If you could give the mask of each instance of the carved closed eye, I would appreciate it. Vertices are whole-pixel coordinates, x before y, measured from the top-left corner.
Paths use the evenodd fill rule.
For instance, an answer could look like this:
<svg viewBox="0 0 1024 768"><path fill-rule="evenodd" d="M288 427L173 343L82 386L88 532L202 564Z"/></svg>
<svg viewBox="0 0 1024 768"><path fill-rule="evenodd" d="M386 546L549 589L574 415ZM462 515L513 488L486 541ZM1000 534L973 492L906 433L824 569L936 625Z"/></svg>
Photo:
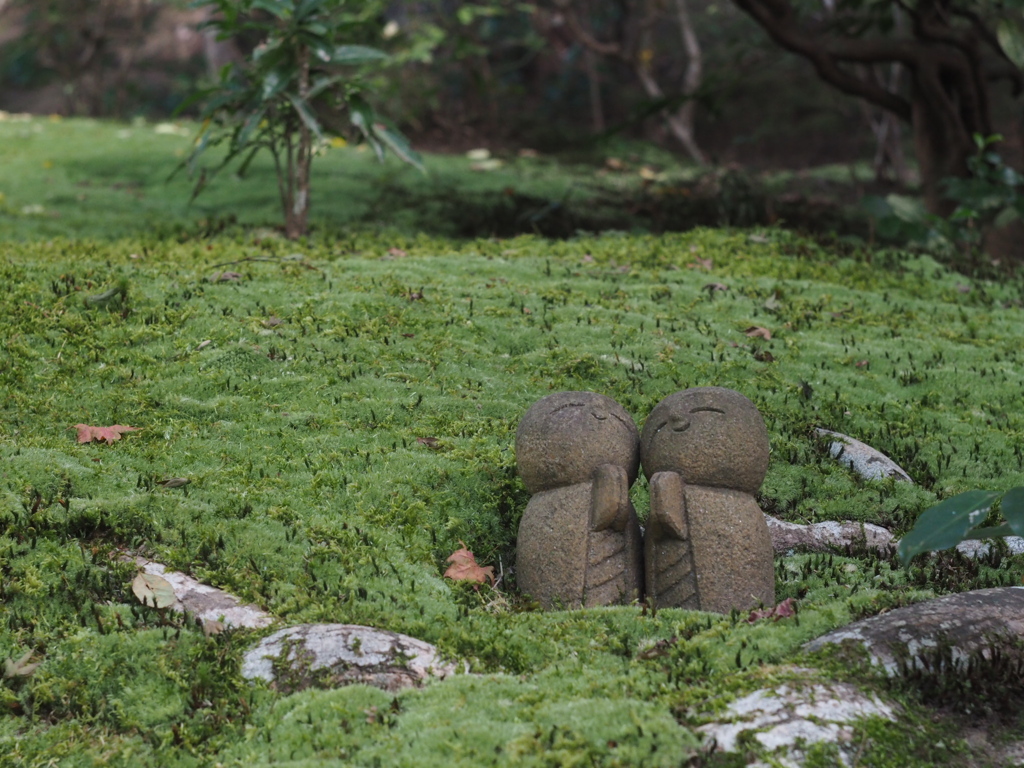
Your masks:
<svg viewBox="0 0 1024 768"><path fill-rule="evenodd" d="M709 407L699 407L691 409L690 413L705 412L713 412L725 415L725 411L719 408L713 407L707 406Z"/></svg>

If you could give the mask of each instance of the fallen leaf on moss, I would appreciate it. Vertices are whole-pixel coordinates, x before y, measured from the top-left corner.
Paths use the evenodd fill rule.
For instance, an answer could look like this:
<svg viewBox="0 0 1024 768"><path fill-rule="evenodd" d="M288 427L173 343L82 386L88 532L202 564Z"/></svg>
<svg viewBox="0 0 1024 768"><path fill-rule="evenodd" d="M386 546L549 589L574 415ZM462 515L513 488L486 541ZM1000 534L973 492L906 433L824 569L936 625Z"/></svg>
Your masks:
<svg viewBox="0 0 1024 768"><path fill-rule="evenodd" d="M659 640L649 647L637 653L637 659L653 659L663 657L669 654L672 649L678 642L678 638L674 636L668 639L663 639Z"/></svg>
<svg viewBox="0 0 1024 768"><path fill-rule="evenodd" d="M744 331L745 335L749 337L759 337L769 341L772 337L772 333L767 328L751 326Z"/></svg>
<svg viewBox="0 0 1024 768"><path fill-rule="evenodd" d="M34 652L30 649L17 660L5 659L3 678L8 679L12 679L16 677L30 677L42 662L31 662L31 658Z"/></svg>
<svg viewBox="0 0 1024 768"><path fill-rule="evenodd" d="M702 290L708 291L709 294L713 294L716 292L723 292L729 290L728 286L722 283L717 282L713 282L703 286Z"/></svg>
<svg viewBox="0 0 1024 768"><path fill-rule="evenodd" d="M759 610L752 610L748 617L747 622L752 623L767 618L771 618L776 621L781 618L788 618L796 615L795 604L794 598L788 598L772 608L767 608Z"/></svg>
<svg viewBox="0 0 1024 768"><path fill-rule="evenodd" d="M438 438L434 437L420 437L415 440L419 443L429 448L434 449L439 448L439 443Z"/></svg>
<svg viewBox="0 0 1024 768"><path fill-rule="evenodd" d="M459 541L462 548L453 553L447 560L451 564L445 572L444 577L454 580L462 580L494 584L493 566L482 567L478 565L472 552L466 548L465 542Z"/></svg>
<svg viewBox="0 0 1024 768"><path fill-rule="evenodd" d="M121 434L125 432L134 431L139 431L140 428L122 425L115 425L103 427L92 426L80 423L73 426L77 431L77 439L80 444L88 443L93 441L113 443L113 442L121 439Z"/></svg>
<svg viewBox="0 0 1024 768"><path fill-rule="evenodd" d="M144 572L140 572L132 582L132 589L137 598L145 605L161 609L168 608L177 601L172 585L165 579L160 576Z"/></svg>
<svg viewBox="0 0 1024 768"><path fill-rule="evenodd" d="M226 272L215 273L209 280L212 282L239 281L243 276L240 273L231 271L224 271Z"/></svg>

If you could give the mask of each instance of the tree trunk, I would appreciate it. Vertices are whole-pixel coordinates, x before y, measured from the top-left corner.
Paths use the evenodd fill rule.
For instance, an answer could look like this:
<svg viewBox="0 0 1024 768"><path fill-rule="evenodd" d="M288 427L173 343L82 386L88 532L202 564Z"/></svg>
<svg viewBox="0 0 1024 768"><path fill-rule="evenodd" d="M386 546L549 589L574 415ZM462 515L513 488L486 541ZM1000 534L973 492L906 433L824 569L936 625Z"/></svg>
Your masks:
<svg viewBox="0 0 1024 768"><path fill-rule="evenodd" d="M955 208L955 204L944 197L941 180L951 177L967 178L970 174L967 161L972 151L971 145L957 138L957 128L950 125L919 90L915 87L912 99L912 126L916 157L918 162L923 199L928 212L947 218Z"/></svg>
<svg viewBox="0 0 1024 768"><path fill-rule="evenodd" d="M597 66L596 55L590 48L584 48L584 60L589 89L589 96L591 111L592 128L595 133L603 133L606 126L604 116L604 111L599 74Z"/></svg>
<svg viewBox="0 0 1024 768"><path fill-rule="evenodd" d="M299 116L299 141L295 161L293 167L294 178L291 186L293 193L290 203L290 210L286 210L286 236L290 239L296 239L307 234L308 228L310 177L313 138L311 130ZM310 78L309 48L304 46L299 51L299 66L300 74L298 88L298 95L304 102L309 94Z"/></svg>

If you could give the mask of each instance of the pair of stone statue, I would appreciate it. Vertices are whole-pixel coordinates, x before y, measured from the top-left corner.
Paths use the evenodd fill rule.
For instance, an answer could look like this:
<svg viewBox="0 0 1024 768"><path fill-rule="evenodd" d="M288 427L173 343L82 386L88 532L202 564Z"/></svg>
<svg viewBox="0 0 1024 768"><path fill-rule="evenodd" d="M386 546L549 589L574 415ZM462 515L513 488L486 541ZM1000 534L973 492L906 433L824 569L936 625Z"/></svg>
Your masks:
<svg viewBox="0 0 1024 768"><path fill-rule="evenodd" d="M641 435L629 414L613 398L590 392L560 392L539 400L525 413L516 434L516 457L520 476L532 496L521 520L517 543L517 577L520 588L547 609L622 604L646 597L657 606L721 612L774 604L773 550L767 525L754 496L766 474L769 455L767 430L755 404L739 393L726 388L704 387L677 392L661 401L649 415ZM643 533L628 494L641 464L650 487L650 515Z"/></svg>

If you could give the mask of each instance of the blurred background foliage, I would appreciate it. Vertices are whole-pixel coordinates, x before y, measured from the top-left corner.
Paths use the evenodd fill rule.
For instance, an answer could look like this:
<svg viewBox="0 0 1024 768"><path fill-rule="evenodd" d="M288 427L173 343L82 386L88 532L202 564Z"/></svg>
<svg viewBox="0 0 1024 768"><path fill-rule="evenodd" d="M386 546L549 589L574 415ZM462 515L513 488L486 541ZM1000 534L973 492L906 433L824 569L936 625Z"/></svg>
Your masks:
<svg viewBox="0 0 1024 768"><path fill-rule="evenodd" d="M545 150L560 149L609 133L656 142L686 155L660 117L689 98L681 92L688 59L668 3L649 3L655 14L637 55L656 76L665 95L658 99L644 92L629 64L617 56L591 55L566 22L566 14L553 2L430 0L410 2L365 1L367 23L350 43L381 46L394 56L378 73L378 91L389 100L386 110L427 148L462 148L509 143ZM0 0L0 108L8 111L115 117L166 118L201 82L213 80L223 63L241 58L260 41L243 37L223 41L198 28L211 11L182 0ZM688 0L703 65L703 82L695 92L698 141L711 161L763 165L816 164L862 158L872 145L871 130L845 131L861 115L857 104L819 84L811 67L775 46L755 23L728 1ZM603 41L616 40L622 26L636 25L640 3L588 0L577 3L591 33Z"/></svg>
<svg viewBox="0 0 1024 768"><path fill-rule="evenodd" d="M648 149L707 174L709 187L719 190L721 180L770 197L756 220L772 222L776 210L796 207L811 217L822 211L829 229L837 205L858 206L857 236L929 248L1019 260L1021 198L1018 194L1024 131L1019 102L1024 58L1024 0L918 0L908 3L868 0L362 0L356 5L364 23L352 27L350 44L382 48L391 56L360 73L381 108L421 151L462 152L486 146L492 153L539 152L567 161L649 163ZM168 117L196 90L215 82L225 63L243 61L261 41L245 34L219 40L208 24L215 4L180 0L0 0L0 111L156 120ZM830 65L849 82L862 82L918 111L922 88L914 72L928 68L877 57L865 64L828 58L827 41L846 46L898 39L909 40L916 55L941 46L939 58L966 60L969 77L940 61L936 76L942 85L934 115L948 107L961 116L948 127L929 117L901 115L827 76ZM948 168L921 161L931 145L933 158L956 154ZM963 94L964 77L983 83L979 94ZM799 175L801 184L779 183L777 173ZM940 186L947 176L980 182ZM838 173L807 173L822 166L839 167ZM977 117L967 117L971 99L978 102ZM724 218L742 224L741 210Z"/></svg>

